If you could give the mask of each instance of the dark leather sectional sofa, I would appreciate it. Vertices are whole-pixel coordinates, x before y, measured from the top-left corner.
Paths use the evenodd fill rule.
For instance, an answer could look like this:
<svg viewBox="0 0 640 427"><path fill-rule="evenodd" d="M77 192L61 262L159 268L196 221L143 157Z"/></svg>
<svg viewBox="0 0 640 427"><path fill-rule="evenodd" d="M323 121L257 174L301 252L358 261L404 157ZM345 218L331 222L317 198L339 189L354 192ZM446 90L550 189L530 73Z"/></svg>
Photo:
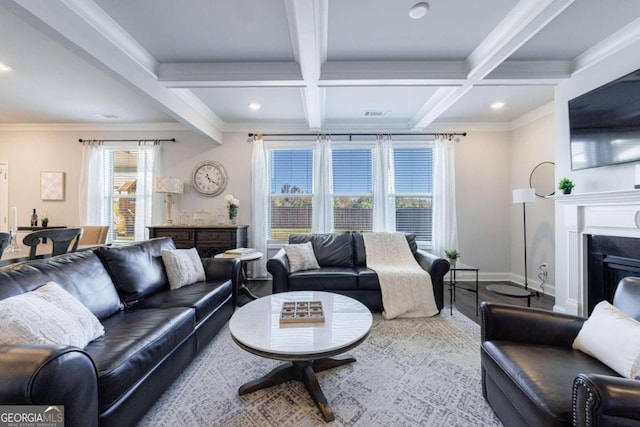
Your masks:
<svg viewBox="0 0 640 427"><path fill-rule="evenodd" d="M170 291L160 252L164 249L176 249L171 238L160 238L130 245L99 248L95 251L77 252L43 260L30 261L0 268L0 299L30 291L50 281L54 281L77 298L94 313L104 326L105 335L91 342L83 349L65 346L0 345L0 404L50 404L65 405L65 426L128 426L136 423L206 344L210 341L231 316L235 305L232 288L240 274L240 264L234 259L203 259L206 281Z"/></svg>
<svg viewBox="0 0 640 427"><path fill-rule="evenodd" d="M300 271L290 273L288 260L283 248L267 262L267 269L273 276L273 293L308 290L335 292L351 297L361 302L373 311L379 312L383 311L381 292L377 274L366 266L366 255L362 233L344 233L310 234L290 234L289 239L290 244L311 242L320 269ZM449 261L419 249L414 234L406 234L407 240L418 264L430 274L433 285L435 301L439 310L443 309L444 276L450 269Z"/></svg>
<svg viewBox="0 0 640 427"><path fill-rule="evenodd" d="M614 371L599 361L580 351L572 349L572 344L586 319L575 316L523 307L482 302L480 311L482 340L481 348L482 384L483 395L505 426L640 426L640 381L621 377ZM632 318L640 321L640 278L624 278L617 287L613 304Z"/></svg>

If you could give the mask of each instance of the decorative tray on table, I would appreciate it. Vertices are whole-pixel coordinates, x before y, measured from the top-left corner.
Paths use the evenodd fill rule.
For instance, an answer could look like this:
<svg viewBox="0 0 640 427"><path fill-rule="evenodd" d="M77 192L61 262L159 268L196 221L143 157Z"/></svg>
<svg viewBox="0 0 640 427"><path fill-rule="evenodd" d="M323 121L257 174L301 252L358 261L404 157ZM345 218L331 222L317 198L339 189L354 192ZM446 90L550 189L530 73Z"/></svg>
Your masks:
<svg viewBox="0 0 640 427"><path fill-rule="evenodd" d="M320 323L325 321L323 309L321 301L294 301L290 302L284 302L281 310L280 319L280 324L305 323Z"/></svg>

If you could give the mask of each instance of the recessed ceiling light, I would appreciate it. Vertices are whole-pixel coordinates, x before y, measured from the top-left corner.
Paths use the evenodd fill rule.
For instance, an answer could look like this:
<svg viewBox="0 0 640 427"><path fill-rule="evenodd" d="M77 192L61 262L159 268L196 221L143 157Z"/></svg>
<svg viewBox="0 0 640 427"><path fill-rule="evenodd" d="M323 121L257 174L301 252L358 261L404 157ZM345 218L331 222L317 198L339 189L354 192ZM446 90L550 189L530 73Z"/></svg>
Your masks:
<svg viewBox="0 0 640 427"><path fill-rule="evenodd" d="M425 2L420 2L416 4L410 9L409 16L414 19L419 19L425 16L429 9L429 4Z"/></svg>
<svg viewBox="0 0 640 427"><path fill-rule="evenodd" d="M495 110L499 110L503 108L505 104L504 103L504 102L499 101L491 104L491 109Z"/></svg>
<svg viewBox="0 0 640 427"><path fill-rule="evenodd" d="M252 102L248 104L249 109L256 111L261 109L261 104L260 104L256 102Z"/></svg>
<svg viewBox="0 0 640 427"><path fill-rule="evenodd" d="M119 119L119 116L112 114L104 114L98 113L94 116L101 118L111 120Z"/></svg>
<svg viewBox="0 0 640 427"><path fill-rule="evenodd" d="M0 72L6 72L11 71L11 67L5 64L1 63L0 64Z"/></svg>

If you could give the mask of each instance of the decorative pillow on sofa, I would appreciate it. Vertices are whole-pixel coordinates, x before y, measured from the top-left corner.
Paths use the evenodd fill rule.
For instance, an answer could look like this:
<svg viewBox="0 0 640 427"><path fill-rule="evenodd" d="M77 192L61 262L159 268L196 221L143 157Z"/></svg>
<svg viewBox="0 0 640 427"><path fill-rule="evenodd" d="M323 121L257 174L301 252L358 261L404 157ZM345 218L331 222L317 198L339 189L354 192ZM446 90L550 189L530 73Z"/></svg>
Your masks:
<svg viewBox="0 0 640 427"><path fill-rule="evenodd" d="M95 315L73 296L54 282L49 282L36 290L8 298L0 301L0 344L42 344L71 345L83 348L90 342L104 334L104 328Z"/></svg>
<svg viewBox="0 0 640 427"><path fill-rule="evenodd" d="M161 250L162 259L167 273L171 291L184 286L193 284L199 281L205 281L205 271L196 247L189 249Z"/></svg>
<svg viewBox="0 0 640 427"><path fill-rule="evenodd" d="M290 272L294 272L302 270L319 269L320 267L317 262L311 242L308 242L303 244L296 244L284 245L283 248L288 258L290 267Z"/></svg>
<svg viewBox="0 0 640 427"><path fill-rule="evenodd" d="M586 321L573 343L573 348L588 354L597 359L626 378L639 379L640 373L640 323L606 301L602 301L596 305L590 317Z"/></svg>

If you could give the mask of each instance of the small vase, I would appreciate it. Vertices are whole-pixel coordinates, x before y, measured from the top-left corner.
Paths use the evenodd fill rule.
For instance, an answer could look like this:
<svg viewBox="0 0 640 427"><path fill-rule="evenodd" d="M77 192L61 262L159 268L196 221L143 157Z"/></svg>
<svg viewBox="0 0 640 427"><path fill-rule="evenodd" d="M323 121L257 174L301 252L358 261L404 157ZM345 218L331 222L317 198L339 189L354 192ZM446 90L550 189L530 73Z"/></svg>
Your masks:
<svg viewBox="0 0 640 427"><path fill-rule="evenodd" d="M571 191L573 190L566 188L564 189L563 190L563 194L571 194Z"/></svg>
<svg viewBox="0 0 640 427"><path fill-rule="evenodd" d="M449 264L450 262L451 267L455 268L457 260L458 259L449 259Z"/></svg>

